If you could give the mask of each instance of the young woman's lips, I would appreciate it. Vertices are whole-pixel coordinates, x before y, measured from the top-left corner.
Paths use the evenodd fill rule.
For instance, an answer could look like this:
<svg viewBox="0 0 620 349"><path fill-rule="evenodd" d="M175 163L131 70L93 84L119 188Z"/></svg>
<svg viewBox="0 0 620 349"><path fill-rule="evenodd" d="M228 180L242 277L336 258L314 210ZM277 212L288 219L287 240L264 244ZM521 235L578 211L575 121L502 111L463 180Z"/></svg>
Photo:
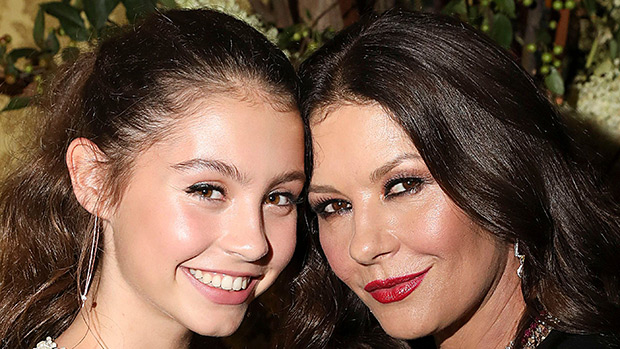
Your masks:
<svg viewBox="0 0 620 349"><path fill-rule="evenodd" d="M373 298L382 304L397 302L404 299L418 287L431 267L428 268L420 272L398 277L390 278L383 280L376 280L369 283L364 287L365 291L370 293Z"/></svg>
<svg viewBox="0 0 620 349"><path fill-rule="evenodd" d="M247 288L236 291L213 287L205 284L199 280L191 273L189 268L182 268L183 272L185 273L189 280L198 290L201 294L214 303L225 305L238 305L246 302L251 296L256 285L259 280L255 277L252 277L246 286Z"/></svg>

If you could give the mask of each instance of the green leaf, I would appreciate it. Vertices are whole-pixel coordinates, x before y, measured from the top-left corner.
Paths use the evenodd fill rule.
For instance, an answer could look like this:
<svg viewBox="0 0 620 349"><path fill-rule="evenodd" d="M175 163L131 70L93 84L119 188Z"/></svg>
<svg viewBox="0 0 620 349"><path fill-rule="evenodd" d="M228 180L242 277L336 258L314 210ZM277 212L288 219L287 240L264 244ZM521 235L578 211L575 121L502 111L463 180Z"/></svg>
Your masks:
<svg viewBox="0 0 620 349"><path fill-rule="evenodd" d="M160 3L166 8L171 9L178 8L178 6L174 0L159 0L159 4Z"/></svg>
<svg viewBox="0 0 620 349"><path fill-rule="evenodd" d="M615 40L610 40L609 45L610 58L613 59L615 59L618 55L618 42Z"/></svg>
<svg viewBox="0 0 620 349"><path fill-rule="evenodd" d="M495 40L498 44L506 48L509 48L512 42L513 38L513 34L512 25L509 18L505 15L501 13L497 13L493 18L493 23L489 34L491 38Z"/></svg>
<svg viewBox="0 0 620 349"><path fill-rule="evenodd" d="M548 89L552 92L559 95L563 95L565 91L564 82L558 71L552 67L549 74L545 78L545 84Z"/></svg>
<svg viewBox="0 0 620 349"><path fill-rule="evenodd" d="M506 14L507 16L511 18L515 18L516 17L515 12L515 4L514 0L495 0L497 6L497 10L502 13Z"/></svg>
<svg viewBox="0 0 620 349"><path fill-rule="evenodd" d="M467 9L466 5L465 0L451 0L443 9L441 12L444 14L450 15L455 14L460 14L462 15L467 14Z"/></svg>
<svg viewBox="0 0 620 349"><path fill-rule="evenodd" d="M584 7L590 15L595 14L596 10L596 0L583 0L583 5Z"/></svg>
<svg viewBox="0 0 620 349"><path fill-rule="evenodd" d="M14 49L9 52L7 56L8 60L8 62L13 63L17 61L18 59L23 57L26 58L31 58L37 55L39 52L38 50L31 48L21 48L17 49Z"/></svg>
<svg viewBox="0 0 620 349"><path fill-rule="evenodd" d="M88 40L90 36L80 15L80 11L67 4L60 2L49 2L41 5L48 14L57 17L63 29L70 38L76 41L84 41Z"/></svg>
<svg viewBox="0 0 620 349"><path fill-rule="evenodd" d="M99 32L105 25L108 18L110 14L118 4L120 0L84 0L83 4L86 15L91 25Z"/></svg>
<svg viewBox="0 0 620 349"><path fill-rule="evenodd" d="M32 98L33 97L17 96L11 98L8 103L2 110L3 111L15 110L24 108L25 107L29 104Z"/></svg>
<svg viewBox="0 0 620 349"><path fill-rule="evenodd" d="M54 55L58 52L60 48L60 44L58 39L54 31L51 31L48 36L45 42L45 49L53 55Z"/></svg>
<svg viewBox="0 0 620 349"><path fill-rule="evenodd" d="M121 0L124 5L126 9L126 13L128 21L131 23L135 22L136 19L143 17L155 11L156 9L157 0Z"/></svg>
<svg viewBox="0 0 620 349"><path fill-rule="evenodd" d="M33 37L34 41L39 48L44 49L44 39L45 23L44 10L40 7L37 13L35 20L33 32Z"/></svg>

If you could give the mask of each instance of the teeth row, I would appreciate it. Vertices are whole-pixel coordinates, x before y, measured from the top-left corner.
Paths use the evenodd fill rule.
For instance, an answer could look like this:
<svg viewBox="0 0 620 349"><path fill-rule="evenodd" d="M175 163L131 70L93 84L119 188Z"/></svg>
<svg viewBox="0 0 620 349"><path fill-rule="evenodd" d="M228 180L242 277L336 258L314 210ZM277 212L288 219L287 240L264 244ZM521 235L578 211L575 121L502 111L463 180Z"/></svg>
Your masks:
<svg viewBox="0 0 620 349"><path fill-rule="evenodd" d="M250 277L233 277L228 275L220 274L213 274L190 268L189 270L191 274L198 280L204 284L212 287L232 291L236 291L243 290L247 289Z"/></svg>

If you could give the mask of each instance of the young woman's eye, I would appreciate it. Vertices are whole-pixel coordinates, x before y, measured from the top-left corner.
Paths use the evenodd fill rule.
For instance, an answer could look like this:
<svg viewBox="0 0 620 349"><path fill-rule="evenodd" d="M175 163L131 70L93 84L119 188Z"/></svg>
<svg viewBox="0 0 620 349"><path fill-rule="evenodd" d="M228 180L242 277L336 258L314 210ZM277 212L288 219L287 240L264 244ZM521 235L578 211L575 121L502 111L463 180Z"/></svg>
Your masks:
<svg viewBox="0 0 620 349"><path fill-rule="evenodd" d="M198 195L201 199L214 200L222 200L224 197L224 190L221 188L210 184L202 183L198 183L189 187L186 191L187 193L192 194Z"/></svg>
<svg viewBox="0 0 620 349"><path fill-rule="evenodd" d="M334 214L339 214L349 210L353 207L349 202L342 200L329 200L325 202L320 203L313 207L313 209L318 215L327 216Z"/></svg>
<svg viewBox="0 0 620 349"><path fill-rule="evenodd" d="M278 206L288 206L294 204L294 200L290 194L280 193L271 193L265 198L264 203L266 204Z"/></svg>
<svg viewBox="0 0 620 349"><path fill-rule="evenodd" d="M385 197L393 196L405 193L415 193L419 191L421 186L425 181L421 178L409 177L411 178L402 178L393 180L387 183L385 187Z"/></svg>

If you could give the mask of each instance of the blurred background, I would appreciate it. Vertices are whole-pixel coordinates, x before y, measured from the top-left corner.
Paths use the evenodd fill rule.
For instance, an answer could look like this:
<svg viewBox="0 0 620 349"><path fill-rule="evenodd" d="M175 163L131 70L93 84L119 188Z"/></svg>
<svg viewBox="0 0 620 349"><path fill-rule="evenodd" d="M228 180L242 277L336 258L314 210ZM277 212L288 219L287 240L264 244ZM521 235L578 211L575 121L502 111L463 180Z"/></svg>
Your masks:
<svg viewBox="0 0 620 349"><path fill-rule="evenodd" d="M90 49L97 39L119 26L130 23L159 8L181 8L212 7L247 21L283 49L296 65L340 30L367 13L384 11L394 7L441 13L459 17L485 33L509 51L547 92L549 97L568 116L576 129L587 130L586 136L594 140L602 155L601 161L611 170L618 165L620 136L620 0L58 0L54 1L28 0L0 0L0 120L0 164L6 169L10 161L9 153L16 151L29 134L28 130L36 126L36 119L26 107L41 90L43 79L61 63L74 59L79 51Z"/></svg>

